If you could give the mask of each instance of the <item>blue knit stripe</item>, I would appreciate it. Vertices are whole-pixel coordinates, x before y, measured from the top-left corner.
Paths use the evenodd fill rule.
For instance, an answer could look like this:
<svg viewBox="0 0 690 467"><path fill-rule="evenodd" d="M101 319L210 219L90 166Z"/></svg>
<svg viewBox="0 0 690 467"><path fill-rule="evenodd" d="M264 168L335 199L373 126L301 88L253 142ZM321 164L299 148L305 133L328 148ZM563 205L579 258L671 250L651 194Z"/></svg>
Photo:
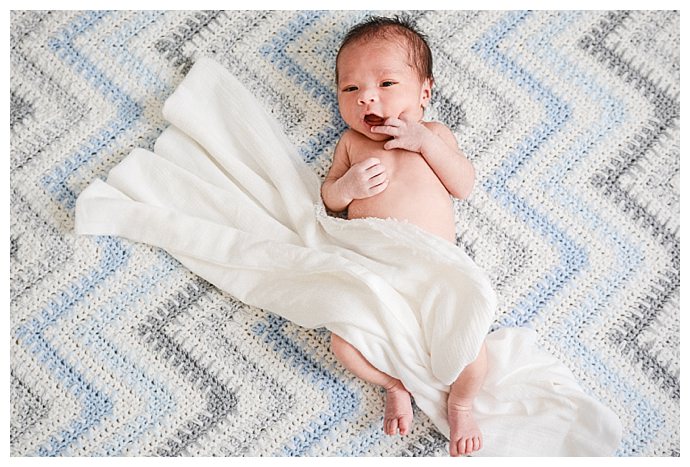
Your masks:
<svg viewBox="0 0 690 467"><path fill-rule="evenodd" d="M108 336L107 330L118 318L137 305L137 301L145 298L156 285L163 281L177 270L176 260L159 249L157 253L158 260L153 266L144 271L94 313L91 317L74 331L75 342L82 342L98 356L102 358L102 362L109 365L109 374L118 375L118 382L138 398L146 400L143 414L125 423L109 436L104 436L98 451L88 454L94 456L121 456L124 448L132 448L149 430L158 426L165 417L175 412L177 405L172 391L166 382L154 378L148 374L147 367L137 363L136 358L126 346L117 346ZM131 400L131 395L127 397L114 393L113 400ZM109 414L109 418L114 418L116 414ZM103 380L102 385L109 384Z"/></svg>
<svg viewBox="0 0 690 467"><path fill-rule="evenodd" d="M548 218L547 214L542 212L542 208L532 205L529 200L510 190L508 180L514 177L522 167L556 131L564 125L570 117L571 112L568 104L526 70L500 51L498 45L505 37L513 31L529 16L529 12L509 12L500 20L473 46L473 50L482 58L514 81L545 108L545 120L537 124L524 138L516 144L517 148L503 160L496 171L483 180L482 185L498 202L541 235L558 250L561 262L538 278L514 308L501 317L499 322L500 326L526 326L546 305L588 262L585 248L577 243L569 234Z"/></svg>
<svg viewBox="0 0 690 467"><path fill-rule="evenodd" d="M116 115L94 134L85 137L87 143L81 145L75 154L69 156L41 178L41 182L52 196L54 200L70 210L74 208L76 195L68 185L67 179L78 169L112 146L119 136L134 127L141 117L143 112L141 106L110 80L98 66L76 47L77 37L90 31L100 22L109 17L110 12L89 12L77 18L54 37L49 40L48 45L61 59L94 86L104 97L115 105L117 110Z"/></svg>
<svg viewBox="0 0 690 467"><path fill-rule="evenodd" d="M357 411L361 402L357 393L351 389L326 367L313 357L314 352L306 349L298 344L283 331L288 323L285 319L271 313L267 313L264 322L254 327L254 332L263 337L263 341L272 344L274 351L285 359L292 367L327 394L329 406L326 410L318 414L305 425L301 432L293 434L292 439L274 455L295 456L309 455L309 450L324 441L334 428L341 424Z"/></svg>
<svg viewBox="0 0 690 467"><path fill-rule="evenodd" d="M261 46L260 51L274 66L296 82L314 99L320 101L328 115L323 120L340 123L336 126L325 126L304 144L298 148L299 153L306 162L312 162L320 154L324 147L329 147L335 143L346 128L345 124L340 117L337 106L337 100L332 83L325 83L320 81L289 56L287 50L290 44L304 34L308 34L310 26L324 16L327 12L315 11L302 12L274 36Z"/></svg>
<svg viewBox="0 0 690 467"><path fill-rule="evenodd" d="M578 333L583 329L594 324L610 304L611 295L638 271L643 259L642 248L598 213L596 207L589 204L582 198L578 189L570 190L563 182L569 172L585 163L593 148L605 142L615 130L623 126L627 121L625 103L619 100L612 89L599 82L597 77L581 69L565 55L551 45L555 36L563 32L566 26L581 16L582 12L563 12L555 22L551 23L528 40L529 49L553 70L571 89L578 88L600 109L599 120L592 121L590 126L580 133L560 155L556 163L550 168L545 179L539 180L540 185L552 201L559 202L558 210L570 214L571 218L601 239L606 245L595 244L616 253L613 266L609 275L595 275L599 279L592 284L582 302L570 308L570 314L562 316L559 327L552 328L550 335L585 372L595 376L602 387L613 387L628 407L634 407L636 412L634 426L627 429L618 453L624 455L630 452L631 444L642 439L651 441L663 425L658 410L651 410L644 398L627 380L627 376L607 364L601 352L586 345L588 341L578 340ZM557 296L551 304L554 308L561 304L562 298Z"/></svg>
<svg viewBox="0 0 690 467"><path fill-rule="evenodd" d="M115 271L126 264L129 257L129 250L120 248L121 241L108 237L98 237L96 241L103 251L98 267L87 274L72 282L42 309L38 315L28 320L17 329L14 336L35 358L37 362L50 371L63 388L79 401L81 409L77 417L67 423L65 427L50 436L48 440L43 442L34 455L45 456L53 456L58 455L68 448L72 442L78 439L112 413L113 401L92 382L89 376L85 376L61 355L62 349L54 345L46 334L49 328L54 327L59 321L69 318L76 305L84 299L86 295ZM120 254L111 254L116 251Z"/></svg>

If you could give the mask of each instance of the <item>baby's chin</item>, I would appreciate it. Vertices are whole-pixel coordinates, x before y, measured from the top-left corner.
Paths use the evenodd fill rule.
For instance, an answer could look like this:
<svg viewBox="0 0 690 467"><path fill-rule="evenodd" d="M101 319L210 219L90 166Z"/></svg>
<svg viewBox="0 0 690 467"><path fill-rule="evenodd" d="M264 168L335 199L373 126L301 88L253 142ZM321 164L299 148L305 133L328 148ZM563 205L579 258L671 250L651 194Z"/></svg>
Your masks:
<svg viewBox="0 0 690 467"><path fill-rule="evenodd" d="M371 132L370 127L362 128L356 128L350 127L355 131L361 134L367 138L373 141L382 142L386 141L392 138L390 135L379 133Z"/></svg>

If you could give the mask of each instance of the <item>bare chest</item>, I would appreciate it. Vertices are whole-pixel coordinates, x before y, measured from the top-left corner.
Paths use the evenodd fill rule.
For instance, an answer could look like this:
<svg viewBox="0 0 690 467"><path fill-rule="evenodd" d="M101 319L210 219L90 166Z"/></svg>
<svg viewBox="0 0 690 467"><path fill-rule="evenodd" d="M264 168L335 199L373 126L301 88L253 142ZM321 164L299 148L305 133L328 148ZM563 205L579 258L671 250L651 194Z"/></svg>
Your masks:
<svg viewBox="0 0 690 467"><path fill-rule="evenodd" d="M348 154L351 165L371 157L377 158L385 168L389 183L384 191L374 196L353 201L348 208L348 218L368 217L394 218L411 222L426 230L453 241L455 236L454 217L451 198L445 187L421 154L399 149L389 150L383 149L383 143L367 141L361 144L352 145Z"/></svg>
<svg viewBox="0 0 690 467"><path fill-rule="evenodd" d="M385 150L382 143L371 141L363 141L352 145L349 152L350 164L353 165L366 159L372 157L379 159L385 168L390 184L405 183L412 183L411 188L422 189L442 186L441 182L421 154L401 149Z"/></svg>

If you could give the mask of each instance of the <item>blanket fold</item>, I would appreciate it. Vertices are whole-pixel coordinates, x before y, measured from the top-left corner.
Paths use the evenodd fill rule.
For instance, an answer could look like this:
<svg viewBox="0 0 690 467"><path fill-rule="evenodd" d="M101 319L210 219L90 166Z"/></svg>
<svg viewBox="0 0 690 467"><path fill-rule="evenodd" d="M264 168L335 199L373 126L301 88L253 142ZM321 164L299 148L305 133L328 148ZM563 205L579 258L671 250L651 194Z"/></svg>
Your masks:
<svg viewBox="0 0 690 467"><path fill-rule="evenodd" d="M448 388L465 366L474 360L485 337L489 358L489 376L475 402L475 413L484 435L484 448L476 455L612 455L621 438L621 426L614 413L581 390L565 366L538 348L533 330L505 329L487 335L496 307L496 296L485 274L462 249L411 224L390 219L340 219L327 216L320 198L320 180L301 158L280 127L233 75L212 59L201 58L163 106L163 116L172 124L157 139L153 152L137 149L110 171L106 182L96 179L78 196L75 227L77 234L114 235L163 248L193 272L247 304L263 308L307 328L325 327L354 345L375 367L402 381L418 405L447 438L450 434L445 411Z"/></svg>

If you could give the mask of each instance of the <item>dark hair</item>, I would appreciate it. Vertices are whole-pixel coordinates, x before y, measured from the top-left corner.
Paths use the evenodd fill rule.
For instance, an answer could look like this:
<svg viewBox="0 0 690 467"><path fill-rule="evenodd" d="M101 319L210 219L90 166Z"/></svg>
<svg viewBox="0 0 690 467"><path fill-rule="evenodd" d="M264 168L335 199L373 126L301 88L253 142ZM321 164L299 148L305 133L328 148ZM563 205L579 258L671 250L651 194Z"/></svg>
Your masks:
<svg viewBox="0 0 690 467"><path fill-rule="evenodd" d="M348 31L341 44L336 57L336 64L335 77L337 83L338 77L338 68L337 63L342 50L349 45L360 40L378 38L402 40L408 47L409 58L413 67L417 69L420 80L429 79L433 82L433 71L432 54L427 42L426 36L418 30L412 20L406 16L396 16L392 18L376 16L371 16Z"/></svg>

